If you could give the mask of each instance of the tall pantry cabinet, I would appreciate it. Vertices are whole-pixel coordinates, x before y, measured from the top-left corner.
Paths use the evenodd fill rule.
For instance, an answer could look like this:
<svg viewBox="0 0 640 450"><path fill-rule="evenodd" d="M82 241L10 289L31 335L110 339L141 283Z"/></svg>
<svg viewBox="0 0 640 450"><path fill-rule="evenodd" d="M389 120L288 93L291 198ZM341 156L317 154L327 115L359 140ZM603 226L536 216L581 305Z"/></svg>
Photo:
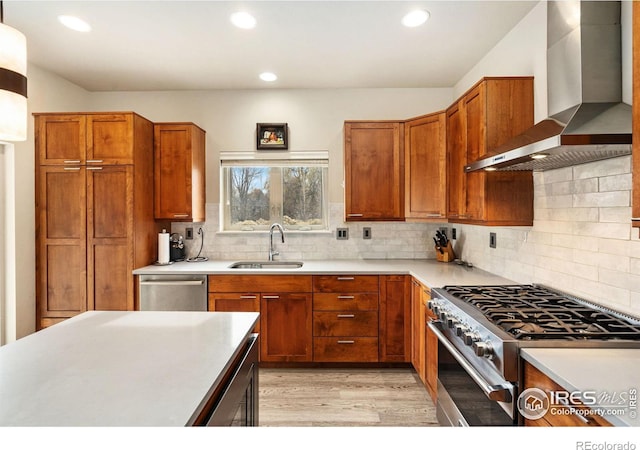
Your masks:
<svg viewBox="0 0 640 450"><path fill-rule="evenodd" d="M46 327L87 310L133 310L135 306L133 269L151 263L157 259L157 231L164 224L154 222L153 199L153 123L132 112L118 113L87 113L35 114L36 182L36 274L37 330Z"/></svg>

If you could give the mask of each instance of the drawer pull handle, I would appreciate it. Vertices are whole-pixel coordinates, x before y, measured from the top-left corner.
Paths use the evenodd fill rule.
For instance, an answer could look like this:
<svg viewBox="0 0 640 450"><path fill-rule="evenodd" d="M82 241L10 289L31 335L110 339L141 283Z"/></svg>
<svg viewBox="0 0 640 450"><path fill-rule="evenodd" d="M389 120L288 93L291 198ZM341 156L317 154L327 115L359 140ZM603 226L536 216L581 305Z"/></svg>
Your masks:
<svg viewBox="0 0 640 450"><path fill-rule="evenodd" d="M78 167L64 167L64 170L69 171L78 171L81 169Z"/></svg>
<svg viewBox="0 0 640 450"><path fill-rule="evenodd" d="M351 295L338 295L337 298L341 300L350 300L355 298L355 296Z"/></svg>
<svg viewBox="0 0 640 450"><path fill-rule="evenodd" d="M337 317L340 318L355 318L355 315L353 314L338 314Z"/></svg>
<svg viewBox="0 0 640 450"><path fill-rule="evenodd" d="M337 343L340 344L353 344L356 342L352 340L338 340Z"/></svg>
<svg viewBox="0 0 640 450"><path fill-rule="evenodd" d="M101 160L96 159L93 159L85 161L88 163L101 163L104 161L100 159Z"/></svg>
<svg viewBox="0 0 640 450"><path fill-rule="evenodd" d="M82 161L78 160L64 160L64 164L78 164Z"/></svg>
<svg viewBox="0 0 640 450"><path fill-rule="evenodd" d="M240 298L243 299L256 299L256 296L254 295L241 295Z"/></svg>
<svg viewBox="0 0 640 450"><path fill-rule="evenodd" d="M353 281L354 279L354 277L337 277L337 280L340 281Z"/></svg>
<svg viewBox="0 0 640 450"><path fill-rule="evenodd" d="M277 295L264 295L263 298L266 299L279 299L279 296Z"/></svg>
<svg viewBox="0 0 640 450"><path fill-rule="evenodd" d="M187 214L174 214L173 217L177 218L188 217L190 216Z"/></svg>
<svg viewBox="0 0 640 450"><path fill-rule="evenodd" d="M359 214L351 213L346 216L350 217L363 217L363 214Z"/></svg>
<svg viewBox="0 0 640 450"><path fill-rule="evenodd" d="M87 170L91 170L98 171L103 169L103 167L87 167Z"/></svg>

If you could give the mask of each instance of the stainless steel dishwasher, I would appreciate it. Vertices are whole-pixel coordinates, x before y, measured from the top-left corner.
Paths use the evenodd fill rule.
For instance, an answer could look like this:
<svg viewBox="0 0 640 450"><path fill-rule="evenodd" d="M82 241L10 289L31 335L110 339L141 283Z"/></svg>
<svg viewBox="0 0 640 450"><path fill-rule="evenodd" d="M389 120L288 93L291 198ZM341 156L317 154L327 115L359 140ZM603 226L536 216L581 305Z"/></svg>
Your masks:
<svg viewBox="0 0 640 450"><path fill-rule="evenodd" d="M207 311L207 275L186 275L139 275L139 309L142 311Z"/></svg>

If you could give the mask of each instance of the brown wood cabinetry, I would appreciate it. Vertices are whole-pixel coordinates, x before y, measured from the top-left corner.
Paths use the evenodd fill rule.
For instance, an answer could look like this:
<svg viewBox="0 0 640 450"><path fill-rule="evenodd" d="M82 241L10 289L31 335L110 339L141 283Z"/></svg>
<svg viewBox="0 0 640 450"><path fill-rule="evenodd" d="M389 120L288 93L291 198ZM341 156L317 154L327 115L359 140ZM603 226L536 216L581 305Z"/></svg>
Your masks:
<svg viewBox="0 0 640 450"><path fill-rule="evenodd" d="M35 114L36 144L36 158L39 163L36 169L36 277L37 329L44 327L87 310L133 310L135 306L133 268L153 263L156 258L158 225L153 221L153 186L150 174L153 169L153 124L135 113L74 113L70 114Z"/></svg>
<svg viewBox="0 0 640 450"><path fill-rule="evenodd" d="M511 172L494 172L480 171L464 174L464 168L468 163L495 154L493 149L533 125L533 77L519 77L493 78L482 79L468 91L446 111L448 194L447 214L450 222L468 223L490 225L533 225L533 180L531 171Z"/></svg>
<svg viewBox="0 0 640 450"><path fill-rule="evenodd" d="M205 222L205 131L191 123L155 123L154 128L154 152L155 160L154 171L155 193L155 218L174 221Z"/></svg>
<svg viewBox="0 0 640 450"><path fill-rule="evenodd" d="M594 414L578 414L572 411L586 408L581 404L572 404L566 406L560 405L552 405L549 410L542 418L534 420L526 419L524 421L525 426L612 426L609 422L601 416ZM524 363L524 389L533 388L542 389L548 396L551 391L560 392L566 391L566 389L559 385L531 364L526 361Z"/></svg>
<svg viewBox="0 0 640 450"><path fill-rule="evenodd" d="M423 301L424 293L424 286L415 280L412 280L411 287L412 332L411 349L411 362L413 366L423 383L426 384L425 345L426 330L425 326L426 322L426 316L425 305Z"/></svg>
<svg viewBox="0 0 640 450"><path fill-rule="evenodd" d="M633 42L633 71L633 97L632 101L633 119L633 136L632 177L633 181L632 194L632 222L634 227L640 227L640 30L640 7L637 2L633 2L633 34L632 38Z"/></svg>
<svg viewBox="0 0 640 450"><path fill-rule="evenodd" d="M396 121L363 122L355 121L347 121L344 125L345 203L345 221L404 221L404 134L403 123Z"/></svg>
<svg viewBox="0 0 640 450"><path fill-rule="evenodd" d="M446 117L444 112L438 112L406 121L404 125L405 137L405 214L406 220L417 221L446 221L447 213L446 132Z"/></svg>
<svg viewBox="0 0 640 450"><path fill-rule="evenodd" d="M260 312L260 360L267 362L310 362L312 358L312 277L303 275L208 275L209 311L253 311Z"/></svg>
<svg viewBox="0 0 640 450"><path fill-rule="evenodd" d="M426 328L425 343L425 373L426 387L434 403L438 402L437 401L438 362L438 339L434 332L427 326ZM430 309L426 308L426 321L427 323L436 317ZM425 298L423 302L427 302L430 297L430 294L428 290L423 290L423 294Z"/></svg>
<svg viewBox="0 0 640 450"><path fill-rule="evenodd" d="M346 275L321 275L313 276L314 301L313 306L313 332L314 362L378 362L378 311L379 276L375 275Z"/></svg>
<svg viewBox="0 0 640 450"><path fill-rule="evenodd" d="M410 293L410 277L405 275L380 275L380 284L379 312L380 316L379 337L379 362L410 362L411 346L411 329L410 324L411 316Z"/></svg>

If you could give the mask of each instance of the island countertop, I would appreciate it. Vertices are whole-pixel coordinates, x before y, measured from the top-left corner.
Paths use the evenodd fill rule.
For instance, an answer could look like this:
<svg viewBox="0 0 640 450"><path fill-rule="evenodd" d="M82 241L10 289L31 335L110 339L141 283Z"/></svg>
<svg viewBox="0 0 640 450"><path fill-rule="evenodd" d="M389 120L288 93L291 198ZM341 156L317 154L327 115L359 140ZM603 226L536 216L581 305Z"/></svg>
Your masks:
<svg viewBox="0 0 640 450"><path fill-rule="evenodd" d="M169 265L161 266L151 265L139 268L133 271L133 275L154 275L207 274L298 275L365 274L374 274L387 275L402 274L411 275L422 283L431 288L441 287L445 285L489 285L518 284L513 281L474 267L470 268L453 262L445 263L434 260L400 260L312 260L304 261L303 267L292 269L232 269L228 267L235 261L223 260L213 260L202 262L177 262Z"/></svg>
<svg viewBox="0 0 640 450"><path fill-rule="evenodd" d="M220 382L258 320L259 313L163 312L134 312L89 311L0 348L0 426L182 426L191 424L206 398Z"/></svg>

